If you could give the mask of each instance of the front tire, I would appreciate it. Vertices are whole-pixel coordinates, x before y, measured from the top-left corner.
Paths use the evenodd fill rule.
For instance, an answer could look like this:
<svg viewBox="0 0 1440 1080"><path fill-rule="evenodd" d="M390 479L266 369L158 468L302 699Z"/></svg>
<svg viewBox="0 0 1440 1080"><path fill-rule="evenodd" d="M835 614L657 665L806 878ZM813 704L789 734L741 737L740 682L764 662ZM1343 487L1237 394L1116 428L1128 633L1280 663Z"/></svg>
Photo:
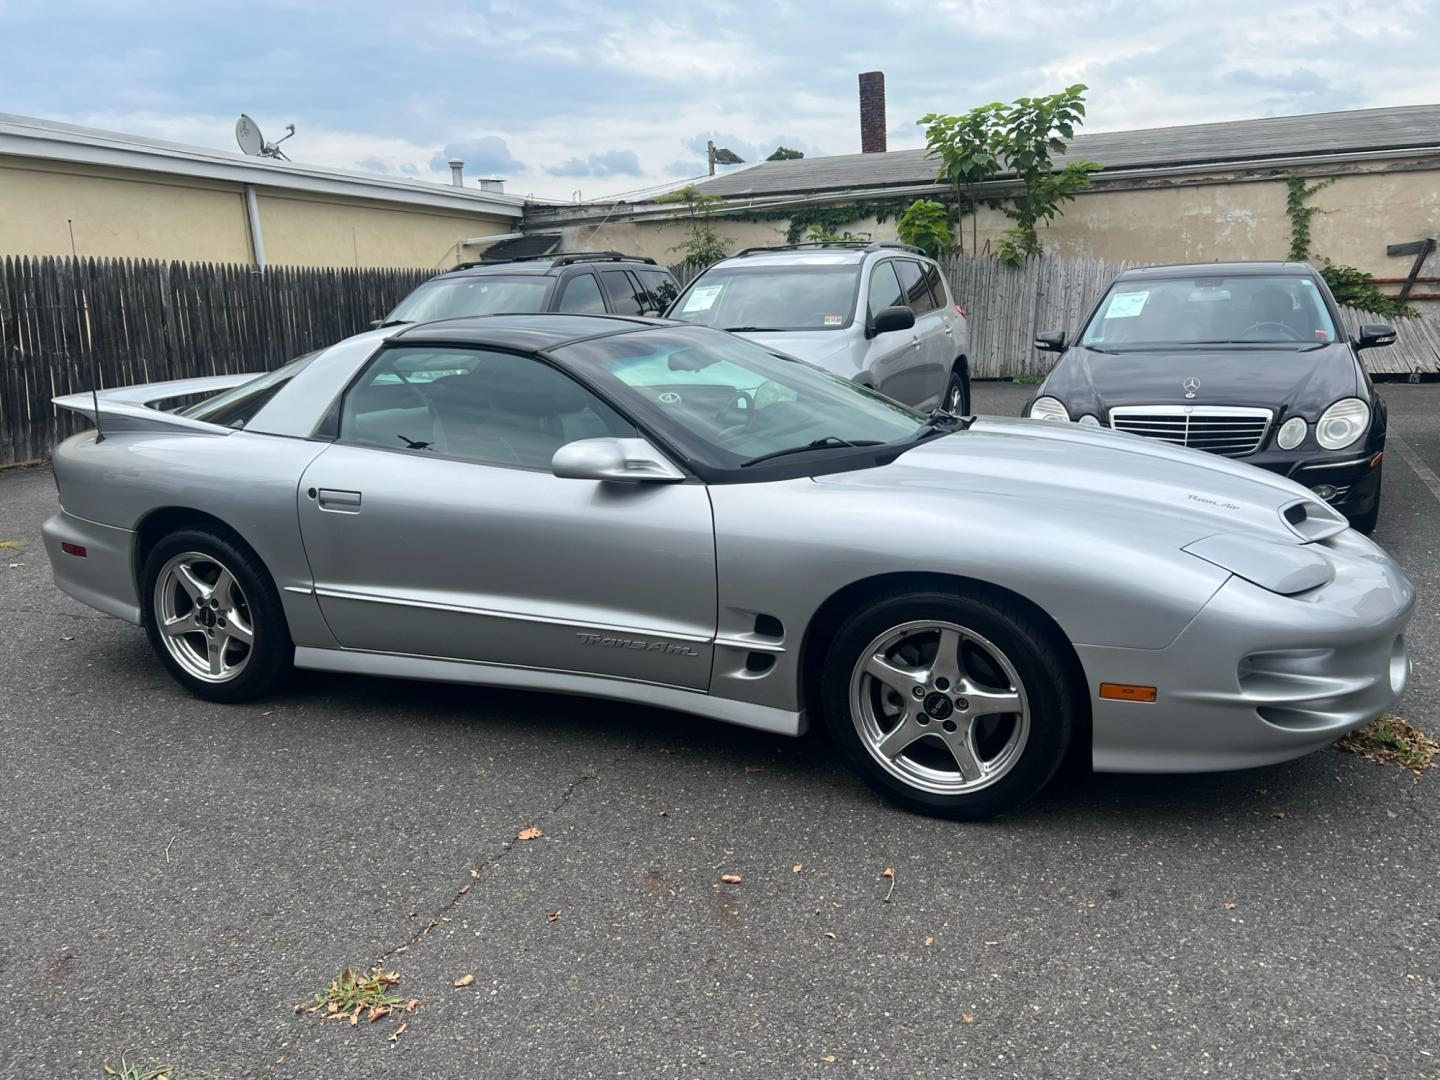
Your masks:
<svg viewBox="0 0 1440 1080"><path fill-rule="evenodd" d="M239 538L221 530L195 528L175 532L162 540L148 553L142 573L142 594L145 604L145 629L155 653L176 681L198 697L215 702L242 702L264 695L290 672L294 652L278 593L263 563Z"/></svg>
<svg viewBox="0 0 1440 1080"><path fill-rule="evenodd" d="M851 616L838 630L824 661L822 703L827 729L840 752L871 786L891 800L919 813L960 820L981 820L1017 807L1038 792L1053 776L1069 748L1077 710L1066 663L1050 629L1014 599L978 591L903 593L878 598Z"/></svg>

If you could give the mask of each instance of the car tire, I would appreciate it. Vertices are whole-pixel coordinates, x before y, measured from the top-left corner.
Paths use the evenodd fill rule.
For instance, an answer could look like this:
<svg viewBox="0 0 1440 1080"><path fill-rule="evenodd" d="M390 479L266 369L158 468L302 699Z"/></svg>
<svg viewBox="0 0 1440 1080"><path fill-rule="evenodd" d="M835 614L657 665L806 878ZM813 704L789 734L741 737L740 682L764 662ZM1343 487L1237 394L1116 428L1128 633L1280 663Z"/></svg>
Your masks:
<svg viewBox="0 0 1440 1080"><path fill-rule="evenodd" d="M954 820L982 820L1017 807L1037 793L1055 774L1068 750L1080 706L1063 648L1054 631L1022 603L1002 593L979 590L889 594L872 600L838 627L823 663L821 697L826 726L840 754L880 794L913 811ZM941 658L941 649L954 642L953 659Z"/></svg>
<svg viewBox="0 0 1440 1080"><path fill-rule="evenodd" d="M1368 536L1373 533L1377 525L1381 507L1381 496L1383 485L1383 464L1376 469L1375 490L1372 503L1369 509L1350 518L1351 527Z"/></svg>
<svg viewBox="0 0 1440 1080"><path fill-rule="evenodd" d="M941 407L954 414L962 416L970 414L970 386L961 364L957 362L951 373L950 378L941 401Z"/></svg>
<svg viewBox="0 0 1440 1080"><path fill-rule="evenodd" d="M174 678L191 693L206 700L225 703L252 700L272 690L292 670L293 646L277 589L259 557L236 536L220 529L192 528L166 535L147 555L141 575L141 597L146 631L154 651Z"/></svg>

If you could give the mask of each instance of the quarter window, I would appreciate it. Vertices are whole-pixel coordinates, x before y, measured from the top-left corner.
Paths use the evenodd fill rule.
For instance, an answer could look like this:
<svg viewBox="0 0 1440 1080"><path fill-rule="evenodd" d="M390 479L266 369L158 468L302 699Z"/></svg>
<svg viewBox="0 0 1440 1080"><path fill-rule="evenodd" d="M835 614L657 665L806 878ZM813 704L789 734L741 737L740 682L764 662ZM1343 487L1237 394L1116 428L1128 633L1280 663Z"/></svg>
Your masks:
<svg viewBox="0 0 1440 1080"><path fill-rule="evenodd" d="M419 457L442 455L495 465L549 470L555 450L576 439L610 436L634 437L635 428L573 379L535 358L486 350L422 347L389 348L378 355L344 397L339 435L342 441L413 453Z"/></svg>
<svg viewBox="0 0 1440 1080"><path fill-rule="evenodd" d="M633 280L625 270L614 269L602 271L602 278L605 291L610 301L611 308L614 313L625 315L639 315L643 309L642 304Z"/></svg>
<svg viewBox="0 0 1440 1080"><path fill-rule="evenodd" d="M593 275L587 272L573 275L564 284L557 311L569 313L605 313L605 306L598 283Z"/></svg>
<svg viewBox="0 0 1440 1080"><path fill-rule="evenodd" d="M948 295L938 266L931 264L925 264L925 281L930 290L935 309L949 306Z"/></svg>

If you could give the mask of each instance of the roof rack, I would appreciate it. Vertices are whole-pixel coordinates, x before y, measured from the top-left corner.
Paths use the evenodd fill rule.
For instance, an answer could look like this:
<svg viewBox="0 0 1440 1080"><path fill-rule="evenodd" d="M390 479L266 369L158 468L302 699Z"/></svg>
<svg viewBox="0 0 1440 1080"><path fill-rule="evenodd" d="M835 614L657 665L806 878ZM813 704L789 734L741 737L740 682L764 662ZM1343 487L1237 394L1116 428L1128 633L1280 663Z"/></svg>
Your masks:
<svg viewBox="0 0 1440 1080"><path fill-rule="evenodd" d="M587 251L581 252L539 254L519 256L494 260L483 259L458 263L451 267L451 271L483 266L496 266L512 263L520 263L532 261L551 261L556 266L563 266L581 262L598 261L631 261L654 265L658 265L654 258L629 255L615 251Z"/></svg>
<svg viewBox="0 0 1440 1080"><path fill-rule="evenodd" d="M734 257L741 257L757 253L778 252L812 249L822 250L831 247L856 249L868 252L885 249L902 250L917 254L923 254L922 249L913 245L897 242L858 240L823 240L801 242L790 244L752 247L740 250Z"/></svg>

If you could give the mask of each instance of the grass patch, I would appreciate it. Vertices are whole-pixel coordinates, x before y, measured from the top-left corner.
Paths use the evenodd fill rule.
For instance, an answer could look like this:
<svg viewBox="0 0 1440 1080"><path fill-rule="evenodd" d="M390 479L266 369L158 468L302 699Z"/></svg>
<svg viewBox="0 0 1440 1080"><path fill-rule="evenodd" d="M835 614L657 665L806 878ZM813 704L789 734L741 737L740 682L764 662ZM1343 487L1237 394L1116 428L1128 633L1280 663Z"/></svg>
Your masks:
<svg viewBox="0 0 1440 1080"><path fill-rule="evenodd" d="M106 1076L120 1078L120 1080L174 1080L175 1076L173 1068L169 1066L146 1068L128 1063L122 1055L119 1067L113 1067L108 1064L103 1065L103 1070Z"/></svg>
<svg viewBox="0 0 1440 1080"><path fill-rule="evenodd" d="M1027 385L1037 385L1044 381L1047 376L1045 374L1034 372L1027 372L1014 376L1012 380L1013 384Z"/></svg>
<svg viewBox="0 0 1440 1080"><path fill-rule="evenodd" d="M1440 753L1440 745L1400 717L1386 714L1365 727L1344 736L1335 744L1339 749L1358 754L1378 763L1399 765L1416 773L1436 767L1436 758Z"/></svg>
<svg viewBox="0 0 1440 1080"><path fill-rule="evenodd" d="M348 1018L352 1024L358 1024L363 1012L370 1023L389 1015L393 1011L412 1012L419 1003L418 999L407 999L391 990L400 981L397 973L376 967L367 975L358 974L350 968L346 969L323 990L313 995L313 1003L302 1002L294 1008L297 1013L322 1013L325 1019Z"/></svg>

